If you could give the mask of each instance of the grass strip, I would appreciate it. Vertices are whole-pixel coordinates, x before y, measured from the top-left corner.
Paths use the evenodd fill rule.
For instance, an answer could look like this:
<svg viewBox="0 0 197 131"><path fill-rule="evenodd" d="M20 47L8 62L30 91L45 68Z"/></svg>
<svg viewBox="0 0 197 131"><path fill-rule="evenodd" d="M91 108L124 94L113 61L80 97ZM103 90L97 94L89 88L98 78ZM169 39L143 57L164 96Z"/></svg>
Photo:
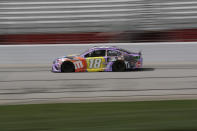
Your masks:
<svg viewBox="0 0 197 131"><path fill-rule="evenodd" d="M43 104L21 105L16 105L0 106L0 131L197 131L197 100L181 100L177 101L157 101L135 102L114 102L92 103L82 103L50 104Z"/></svg>

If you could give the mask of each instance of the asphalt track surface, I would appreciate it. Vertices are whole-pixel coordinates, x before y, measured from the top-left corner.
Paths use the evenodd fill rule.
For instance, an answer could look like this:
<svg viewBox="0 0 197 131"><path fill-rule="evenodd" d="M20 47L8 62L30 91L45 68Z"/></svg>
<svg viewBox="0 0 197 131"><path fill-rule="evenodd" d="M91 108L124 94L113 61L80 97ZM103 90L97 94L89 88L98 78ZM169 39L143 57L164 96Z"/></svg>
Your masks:
<svg viewBox="0 0 197 131"><path fill-rule="evenodd" d="M136 70L125 72L101 72L87 73L89 72L81 73L53 73L50 71L51 67L52 57L56 57L64 51L71 52L77 52L79 48L84 49L92 45L74 46L70 45L60 46L0 46L0 104L18 104L41 103L68 102L84 102L107 101L128 101L151 100L174 99L197 99L197 44L192 43L186 44L161 44L155 44L143 45L145 44L137 45L118 45L121 47L131 48L135 50L142 49L144 56L144 69Z"/></svg>

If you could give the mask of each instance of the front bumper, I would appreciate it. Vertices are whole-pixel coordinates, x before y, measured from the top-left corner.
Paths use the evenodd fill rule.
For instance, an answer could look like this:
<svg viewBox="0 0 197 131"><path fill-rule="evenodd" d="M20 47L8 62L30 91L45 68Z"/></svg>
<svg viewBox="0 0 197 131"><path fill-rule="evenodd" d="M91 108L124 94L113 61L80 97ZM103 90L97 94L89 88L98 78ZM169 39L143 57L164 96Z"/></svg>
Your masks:
<svg viewBox="0 0 197 131"><path fill-rule="evenodd" d="M59 64L55 63L57 64L53 64L52 67L52 72L61 72L61 68L60 68Z"/></svg>

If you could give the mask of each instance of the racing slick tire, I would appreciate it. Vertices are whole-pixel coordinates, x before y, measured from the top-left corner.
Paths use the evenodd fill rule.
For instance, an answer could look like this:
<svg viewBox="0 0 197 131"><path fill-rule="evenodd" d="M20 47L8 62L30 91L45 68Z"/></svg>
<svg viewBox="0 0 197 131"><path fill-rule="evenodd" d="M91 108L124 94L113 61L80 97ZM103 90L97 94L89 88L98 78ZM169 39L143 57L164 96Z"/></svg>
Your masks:
<svg viewBox="0 0 197 131"><path fill-rule="evenodd" d="M66 61L62 63L61 68L61 72L68 72L66 73L71 72L75 72L75 67L73 63L68 61Z"/></svg>
<svg viewBox="0 0 197 131"><path fill-rule="evenodd" d="M112 71L115 72L122 72L126 70L126 66L124 62L125 61L115 61L112 66Z"/></svg>

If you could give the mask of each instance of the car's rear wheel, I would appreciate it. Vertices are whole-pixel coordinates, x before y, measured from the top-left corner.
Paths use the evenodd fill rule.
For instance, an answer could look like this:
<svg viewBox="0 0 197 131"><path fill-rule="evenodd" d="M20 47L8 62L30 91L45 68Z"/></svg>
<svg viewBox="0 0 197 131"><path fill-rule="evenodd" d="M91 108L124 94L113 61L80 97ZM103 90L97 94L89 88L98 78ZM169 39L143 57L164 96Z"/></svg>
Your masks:
<svg viewBox="0 0 197 131"><path fill-rule="evenodd" d="M75 72L75 68L73 63L68 61L66 61L62 63L61 68L61 72Z"/></svg>
<svg viewBox="0 0 197 131"><path fill-rule="evenodd" d="M117 72L122 72L126 70L126 66L124 62L125 61L118 61L114 62L114 64L112 66L112 71Z"/></svg>

